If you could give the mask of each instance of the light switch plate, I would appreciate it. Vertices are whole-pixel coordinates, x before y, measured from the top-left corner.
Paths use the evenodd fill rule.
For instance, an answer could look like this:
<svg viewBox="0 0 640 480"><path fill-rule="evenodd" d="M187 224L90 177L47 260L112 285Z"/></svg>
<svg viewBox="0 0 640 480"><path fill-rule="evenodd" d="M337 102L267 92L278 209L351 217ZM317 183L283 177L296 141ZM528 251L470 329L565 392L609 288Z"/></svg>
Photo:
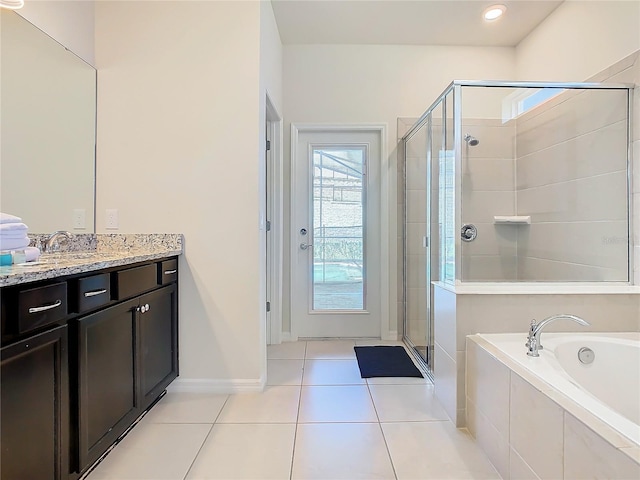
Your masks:
<svg viewBox="0 0 640 480"><path fill-rule="evenodd" d="M76 229L85 229L86 227L86 210L84 209L74 209L73 214L73 228Z"/></svg>
<svg viewBox="0 0 640 480"><path fill-rule="evenodd" d="M106 209L106 229L117 229L119 228L118 221L118 210L116 209Z"/></svg>

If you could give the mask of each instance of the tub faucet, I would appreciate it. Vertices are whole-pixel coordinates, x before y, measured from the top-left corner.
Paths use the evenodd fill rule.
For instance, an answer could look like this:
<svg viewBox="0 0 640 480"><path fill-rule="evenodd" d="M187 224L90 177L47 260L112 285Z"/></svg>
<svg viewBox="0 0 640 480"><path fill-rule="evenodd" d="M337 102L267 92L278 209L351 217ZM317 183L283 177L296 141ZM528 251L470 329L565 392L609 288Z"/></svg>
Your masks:
<svg viewBox="0 0 640 480"><path fill-rule="evenodd" d="M66 231L57 231L49 235L43 246L43 253L52 251L55 244L57 244L60 237L64 237L68 241L74 236L70 232Z"/></svg>
<svg viewBox="0 0 640 480"><path fill-rule="evenodd" d="M549 317L538 323L536 323L535 319L531 321L527 342L525 345L528 349L527 354L528 356L537 357L539 356L538 350L544 349L540 342L540 338L542 330L548 324L560 319L566 319L574 321L585 326L589 326L590 324L578 316L567 314L560 314Z"/></svg>

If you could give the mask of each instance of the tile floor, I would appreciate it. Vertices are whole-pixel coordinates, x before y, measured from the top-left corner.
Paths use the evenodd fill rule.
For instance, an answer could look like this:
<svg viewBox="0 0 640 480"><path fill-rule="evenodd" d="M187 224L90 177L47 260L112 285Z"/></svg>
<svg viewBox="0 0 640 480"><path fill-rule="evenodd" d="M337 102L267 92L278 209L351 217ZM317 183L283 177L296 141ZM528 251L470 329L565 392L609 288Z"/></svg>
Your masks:
<svg viewBox="0 0 640 480"><path fill-rule="evenodd" d="M168 393L139 423L87 478L88 480L269 479L281 480L290 479L346 480L365 479L495 479L500 477L468 433L455 428L433 395L433 386L427 379L405 378L380 378L367 380L360 378L353 346L357 344L402 344L398 342L370 342L341 340L286 343L268 348L268 385L263 392L228 395Z"/></svg>

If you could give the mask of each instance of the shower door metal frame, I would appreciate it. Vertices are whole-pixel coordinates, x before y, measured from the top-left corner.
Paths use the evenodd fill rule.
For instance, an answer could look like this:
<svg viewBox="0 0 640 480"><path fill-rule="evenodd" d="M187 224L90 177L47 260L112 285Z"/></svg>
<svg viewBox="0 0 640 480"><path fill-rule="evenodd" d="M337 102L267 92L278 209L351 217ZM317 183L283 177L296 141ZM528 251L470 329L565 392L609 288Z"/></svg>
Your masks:
<svg viewBox="0 0 640 480"><path fill-rule="evenodd" d="M633 121L632 114L634 84L614 83L570 82L515 81L453 80L443 91L401 139L405 142L423 126L431 113L445 98L453 89L454 93L454 134L455 168L459 170L461 164L462 134L462 107L461 96L463 87L516 88L553 88L571 90L626 90L628 102L627 119L627 203L628 267L627 282L600 282L633 285L634 283L633 273L634 257L633 224L632 193L632 156L631 145ZM453 285L461 284L460 276L458 270L460 263L460 239L456 237L455 253L456 257L456 273ZM455 229L460 231L462 214L459 202L459 194L455 199ZM460 191L462 179L456 174L456 192ZM449 283L442 279L444 283Z"/></svg>

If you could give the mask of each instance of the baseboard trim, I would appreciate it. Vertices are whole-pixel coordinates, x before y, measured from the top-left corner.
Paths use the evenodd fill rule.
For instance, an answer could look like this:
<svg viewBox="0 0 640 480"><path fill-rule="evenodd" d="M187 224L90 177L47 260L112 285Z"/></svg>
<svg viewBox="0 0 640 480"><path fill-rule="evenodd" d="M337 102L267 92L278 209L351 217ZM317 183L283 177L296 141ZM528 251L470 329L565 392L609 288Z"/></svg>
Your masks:
<svg viewBox="0 0 640 480"><path fill-rule="evenodd" d="M175 393L203 393L226 394L241 393L262 392L266 383L266 378L256 379L233 379L229 380L215 379L200 379L178 378L168 386L167 391Z"/></svg>
<svg viewBox="0 0 640 480"><path fill-rule="evenodd" d="M387 331L389 332L385 332L385 334L382 339L383 340L387 340L396 341L401 340L398 335L398 332L396 331Z"/></svg>
<svg viewBox="0 0 640 480"><path fill-rule="evenodd" d="M292 332L282 332L281 335L281 341L282 343L287 342L297 341L299 339L296 337L294 338L291 333Z"/></svg>

